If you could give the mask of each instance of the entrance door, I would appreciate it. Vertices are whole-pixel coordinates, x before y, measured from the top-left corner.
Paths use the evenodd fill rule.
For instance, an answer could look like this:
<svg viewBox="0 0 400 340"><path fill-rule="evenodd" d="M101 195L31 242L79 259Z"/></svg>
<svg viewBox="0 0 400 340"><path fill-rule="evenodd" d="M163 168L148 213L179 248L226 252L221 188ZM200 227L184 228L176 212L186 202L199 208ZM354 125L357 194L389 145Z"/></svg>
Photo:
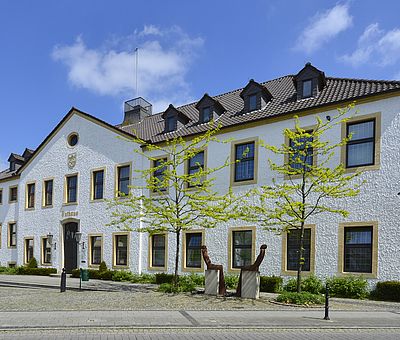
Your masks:
<svg viewBox="0 0 400 340"><path fill-rule="evenodd" d="M71 273L73 269L77 268L77 243L75 237L76 233L78 230L78 224L74 222L64 224L64 267L67 273Z"/></svg>

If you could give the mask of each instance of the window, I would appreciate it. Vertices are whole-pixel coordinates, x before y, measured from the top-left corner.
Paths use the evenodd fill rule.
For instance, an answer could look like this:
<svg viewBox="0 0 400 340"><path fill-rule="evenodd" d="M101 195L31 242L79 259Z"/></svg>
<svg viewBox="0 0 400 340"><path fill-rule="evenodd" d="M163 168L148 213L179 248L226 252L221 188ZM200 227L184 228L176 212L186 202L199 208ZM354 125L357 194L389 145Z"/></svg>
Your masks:
<svg viewBox="0 0 400 340"><path fill-rule="evenodd" d="M252 180L256 177L254 176L255 172L255 168L254 164L255 156L255 141L247 143L239 144L235 145L235 161L234 168L235 166L234 177L234 181L236 182Z"/></svg>
<svg viewBox="0 0 400 340"><path fill-rule="evenodd" d="M102 236L100 235L92 235L94 236L89 236L89 252L90 256L89 263L91 265L100 265L100 264L102 260Z"/></svg>
<svg viewBox="0 0 400 340"><path fill-rule="evenodd" d="M168 166L164 164L167 162L167 158L161 158L153 161L153 170L154 168L153 175L153 185L156 187L152 190L155 192L162 191L166 191L167 189L166 183L164 183L165 179L164 171L165 172Z"/></svg>
<svg viewBox="0 0 400 340"><path fill-rule="evenodd" d="M310 79L311 80L306 80L302 82L303 98L307 98L312 97L312 80Z"/></svg>
<svg viewBox="0 0 400 340"><path fill-rule="evenodd" d="M52 259L51 258L51 251L52 253L51 245L47 237L43 237L42 240L42 264L46 265L51 264Z"/></svg>
<svg viewBox="0 0 400 340"><path fill-rule="evenodd" d="M0 222L0 247L1 249L2 239L2 225Z"/></svg>
<svg viewBox="0 0 400 340"><path fill-rule="evenodd" d="M27 189L26 200L27 200L26 204L26 208L31 209L33 209L35 205L35 183L30 183L28 184L27 185Z"/></svg>
<svg viewBox="0 0 400 340"><path fill-rule="evenodd" d="M14 186L9 188L9 202L12 203L17 202L18 194L18 187L16 186Z"/></svg>
<svg viewBox="0 0 400 340"><path fill-rule="evenodd" d="M130 175L130 165L125 165L121 166L117 166L117 195L118 197L122 197L128 195L129 195Z"/></svg>
<svg viewBox="0 0 400 340"><path fill-rule="evenodd" d="M305 137L294 140L290 140L290 147L294 153L290 158L289 164L291 169L298 170L302 170L303 166L305 165L308 172L313 164L313 149L310 144L313 142L313 138L311 137ZM307 133L311 133L313 131L307 131Z"/></svg>
<svg viewBox="0 0 400 340"><path fill-rule="evenodd" d="M116 234L118 235L114 235L114 262L115 266L128 266L128 235L126 234Z"/></svg>
<svg viewBox="0 0 400 340"><path fill-rule="evenodd" d="M375 161L375 119L371 120L352 123L347 123L347 128L346 135L348 136L352 134L351 140L346 144L346 167L348 168L361 166L374 165Z"/></svg>
<svg viewBox="0 0 400 340"><path fill-rule="evenodd" d="M68 137L67 141L68 141L69 146L73 147L77 144L79 139L78 134L74 133L71 133Z"/></svg>
<svg viewBox="0 0 400 340"><path fill-rule="evenodd" d="M25 238L24 243L24 248L25 256L24 260L26 264L33 258L34 254L34 242L33 238Z"/></svg>
<svg viewBox="0 0 400 340"><path fill-rule="evenodd" d="M204 123L208 122L212 120L213 116L212 108L210 107L206 107L202 109L202 122Z"/></svg>
<svg viewBox="0 0 400 340"><path fill-rule="evenodd" d="M175 131L177 128L177 117L174 115L168 115L166 118L166 132L168 132Z"/></svg>
<svg viewBox="0 0 400 340"><path fill-rule="evenodd" d="M3 202L3 189L0 189L0 206Z"/></svg>
<svg viewBox="0 0 400 340"><path fill-rule="evenodd" d="M198 152L198 153L188 160L188 167L187 171L188 175L194 175L200 171L202 168L204 171L204 160L205 152L203 151ZM187 186L191 187L201 185L202 181L201 177L194 176L192 179L192 183L191 183Z"/></svg>
<svg viewBox="0 0 400 340"><path fill-rule="evenodd" d="M354 227L356 228L348 227L344 228L344 265L343 272L366 273L372 273L372 249L373 231L373 227L371 226L369 227Z"/></svg>
<svg viewBox="0 0 400 340"><path fill-rule="evenodd" d="M78 181L77 175L73 175L71 176L67 176L66 179L66 184L67 188L66 193L66 203L76 203L77 201L77 179Z"/></svg>
<svg viewBox="0 0 400 340"><path fill-rule="evenodd" d="M200 232L192 233L185 233L185 255L186 253L185 260L186 260L185 265L186 268L202 268L202 256L201 252L202 238L202 233Z"/></svg>
<svg viewBox="0 0 400 340"><path fill-rule="evenodd" d="M13 223L9 223L8 228L8 246L11 247L15 247L17 243L16 236L16 223L12 222Z"/></svg>
<svg viewBox="0 0 400 340"><path fill-rule="evenodd" d="M45 180L44 183L44 200L43 205L46 207L52 206L53 202L53 180Z"/></svg>
<svg viewBox="0 0 400 340"><path fill-rule="evenodd" d="M286 256L286 270L291 271L297 271L299 263L298 250L299 250L301 230L294 229L289 232L288 231L286 241L287 239ZM310 271L311 265L310 267L310 262L311 256L310 258L311 246L311 229L306 227L304 231L303 246L303 256L305 260L301 270L306 271Z"/></svg>
<svg viewBox="0 0 400 340"><path fill-rule="evenodd" d="M252 94L254 95L249 95L249 99L248 97L249 103L249 111L253 111L257 109L258 108L257 101L257 94Z"/></svg>
<svg viewBox="0 0 400 340"><path fill-rule="evenodd" d="M253 230L242 230L238 231L232 231L232 268L240 268L252 264L252 256L253 248L252 250L253 236Z"/></svg>
<svg viewBox="0 0 400 340"><path fill-rule="evenodd" d="M104 193L104 170L96 170L98 171L93 171L92 176L92 200L99 200L103 199Z"/></svg>
<svg viewBox="0 0 400 340"><path fill-rule="evenodd" d="M166 266L166 235L164 234L156 234L151 236L151 262L150 266L153 267L158 267L165 268Z"/></svg>

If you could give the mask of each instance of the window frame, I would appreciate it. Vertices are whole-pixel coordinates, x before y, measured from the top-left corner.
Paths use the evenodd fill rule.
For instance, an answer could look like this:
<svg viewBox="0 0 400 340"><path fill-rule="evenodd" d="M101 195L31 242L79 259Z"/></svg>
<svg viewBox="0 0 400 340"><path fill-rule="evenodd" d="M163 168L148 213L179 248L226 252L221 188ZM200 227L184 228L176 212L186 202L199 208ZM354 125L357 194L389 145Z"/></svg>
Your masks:
<svg viewBox="0 0 400 340"><path fill-rule="evenodd" d="M34 181L30 181L32 182L27 182L25 188L25 210L33 210L35 209L36 191L36 182ZM33 193L30 192L30 188L32 188L33 186ZM33 202L30 201L32 198Z"/></svg>
<svg viewBox="0 0 400 340"><path fill-rule="evenodd" d="M167 114L165 118L165 131L166 133L176 131L178 127L178 118L176 114L170 114L172 113L168 114ZM174 123L171 130L170 122Z"/></svg>
<svg viewBox="0 0 400 340"><path fill-rule="evenodd" d="M234 239L233 235L234 232L243 231L251 231L252 233L251 256L251 264L253 264L255 260L256 248L256 227L254 226L245 226L241 227L233 227L229 228L228 233L228 272L233 273L240 273L241 268L235 267L233 266L234 246Z"/></svg>
<svg viewBox="0 0 400 340"><path fill-rule="evenodd" d="M89 233L88 236L88 266L91 268L98 268L103 260L104 256L104 235L101 233ZM93 263L93 258L92 239L92 238L96 237L101 237L101 242L100 251L101 255L100 258L100 263L97 264Z"/></svg>
<svg viewBox="0 0 400 340"><path fill-rule="evenodd" d="M347 161L347 144L341 146L341 151L340 160L345 169L345 173L350 173L358 171L380 170L380 164L381 142L380 143L381 135L381 112L376 112L370 114L362 115L355 117L351 118L345 122L342 123L341 128L341 140L347 138L347 128L348 124L360 123L368 121L375 119L375 130L374 155L374 164L370 165L362 165L358 166L346 167Z"/></svg>
<svg viewBox="0 0 400 340"><path fill-rule="evenodd" d="M258 179L258 161L259 137L253 137L235 141L231 143L231 157L230 186L236 186L252 184L256 184ZM254 143L254 168L253 179L243 180L237 181L235 180L236 176L236 146L250 143Z"/></svg>
<svg viewBox="0 0 400 340"><path fill-rule="evenodd" d="M3 194L3 188L0 188L0 205L4 204L3 203L3 197L4 199Z"/></svg>
<svg viewBox="0 0 400 340"><path fill-rule="evenodd" d="M54 178L44 178L42 184L42 208L49 208L53 207L54 199ZM51 182L52 182L51 199L51 204L47 204L47 193L46 188L47 190L46 183Z"/></svg>
<svg viewBox="0 0 400 340"><path fill-rule="evenodd" d="M45 262L46 256L45 250L49 248L45 247L45 241L47 245L48 239L48 237L46 236L42 236L41 239L40 253L41 257L40 258L40 262L42 266L51 266L52 264L52 256L53 254L52 245L50 245L50 262Z"/></svg>
<svg viewBox="0 0 400 340"><path fill-rule="evenodd" d="M302 85L302 99L312 98L313 96L313 80L312 78L310 79L306 79L301 81ZM310 83L310 94L306 96L304 93L304 87L306 83Z"/></svg>
<svg viewBox="0 0 400 340"><path fill-rule="evenodd" d="M75 173L71 174L65 175L64 184L64 201L63 205L77 205L79 197L78 196L79 192L78 187L79 189L79 175L78 173ZM68 180L73 177L76 177L76 189L75 187L76 194L75 196L76 200L74 201L68 201L69 192L68 181Z"/></svg>
<svg viewBox="0 0 400 340"><path fill-rule="evenodd" d="M183 231L182 236L182 271L185 272L204 272L204 262L200 251L200 255L201 259L200 261L201 265L200 267L188 267L187 264L187 246L186 248L187 240L187 234L201 234L201 246L205 244L205 231L202 229L190 229L192 230L187 230Z"/></svg>
<svg viewBox="0 0 400 340"><path fill-rule="evenodd" d="M338 276L360 276L366 278L377 278L378 262L378 221L366 221L364 222L353 222L341 223L339 224L338 237ZM372 227L372 236L371 267L371 272L367 273L363 272L344 272L345 266L345 253L345 228L364 228L366 227Z"/></svg>
<svg viewBox="0 0 400 340"><path fill-rule="evenodd" d="M203 166L203 171L207 169L207 148L201 148L197 150L196 151L196 155L199 153L203 153L203 161L202 168ZM190 160L192 159L187 159L187 160L185 163L185 170L184 168L185 174L189 175L190 174L190 170L197 169L200 167L191 166L193 167L190 166ZM187 183L187 188L189 189L193 189L197 187L201 186L201 184L196 185L192 185L189 183Z"/></svg>
<svg viewBox="0 0 400 340"><path fill-rule="evenodd" d="M114 197L122 199L125 197L128 195L122 196L119 194L120 182L119 173L119 169L123 167L129 166L129 175L128 186L130 186L132 181L132 162L127 162L123 163L117 164L115 166L115 184L114 188L115 192Z"/></svg>
<svg viewBox="0 0 400 340"><path fill-rule="evenodd" d="M207 123L213 120L213 112L214 114L213 106L206 106L201 109L201 123ZM210 119L206 120L205 117L205 110L209 110L208 117Z"/></svg>
<svg viewBox="0 0 400 340"><path fill-rule="evenodd" d="M105 197L105 190L106 174L106 170L105 166L100 168L93 169L91 170L90 183L90 202L99 202L104 201ZM102 196L101 198L97 198L95 197L96 189L96 181L95 183L96 178L96 174L100 172L103 172L102 191Z"/></svg>
<svg viewBox="0 0 400 340"><path fill-rule="evenodd" d="M17 222L15 221L10 221L8 222L7 231L7 248L16 248L17 246ZM12 235L14 235L15 233L15 244L12 244ZM11 226L14 226L14 230L12 234L11 232Z"/></svg>
<svg viewBox="0 0 400 340"><path fill-rule="evenodd" d="M113 252L112 256L113 258L112 267L116 269L120 268L121 269L128 269L130 264L130 233L128 232L116 232L112 233L112 246ZM127 236L127 263L124 265L117 264L117 237L119 236Z"/></svg>
<svg viewBox="0 0 400 340"><path fill-rule="evenodd" d="M35 257L34 254L34 237L32 236L26 236L28 237L24 237L24 263L26 266L29 262L28 256L27 241L32 241L32 258Z"/></svg>
<svg viewBox="0 0 400 340"><path fill-rule="evenodd" d="M349 140L346 144L346 161L345 165L346 169L348 168L359 167L370 166L374 165L375 159L374 154L375 156L376 123L376 119L372 119L363 121L349 122L346 125L346 135L349 136L349 129L351 126L366 123L373 122L373 136L371 137L361 139L353 140L354 139ZM364 144L366 143L372 143L373 148L372 151L372 163L367 163L349 166L351 165L348 164L349 160L349 146L353 145Z"/></svg>
<svg viewBox="0 0 400 340"><path fill-rule="evenodd" d="M315 271L315 267L316 245L316 224L307 224L303 227L310 230L310 270L306 271L302 270L305 276L312 275ZM287 270L287 244L288 240L287 233L282 233L282 246L281 269L281 275L292 276L297 276L297 270Z"/></svg>
<svg viewBox="0 0 400 340"><path fill-rule="evenodd" d="M14 186L10 186L9 189L8 201L10 204L13 203L17 203L18 201L18 185L12 185ZM14 190L16 190L16 196L15 200L12 200L12 196L11 194L12 190L16 189Z"/></svg>
<svg viewBox="0 0 400 340"><path fill-rule="evenodd" d="M259 93L251 93L253 94L249 94L247 98L248 102L248 112L252 112L260 109L259 104ZM253 109L251 106L252 101L251 98L255 98L255 106Z"/></svg>
<svg viewBox="0 0 400 340"><path fill-rule="evenodd" d="M166 163L167 161L168 163L169 159L168 155L159 155L161 156L152 157L152 160L150 160L150 167L152 170L156 166L155 163L164 159ZM157 190L156 189L150 190L150 195L163 195L169 192L169 184L166 188L162 188ZM154 173L156 172L152 171L151 175L153 179L155 177Z"/></svg>
<svg viewBox="0 0 400 340"><path fill-rule="evenodd" d="M162 233L158 233L150 235L149 233L148 237L148 270L166 271L168 267L168 234L169 233L166 232ZM164 237L164 266L157 266L153 265L153 247L154 249L153 240L153 236L159 236L161 235L165 236Z"/></svg>

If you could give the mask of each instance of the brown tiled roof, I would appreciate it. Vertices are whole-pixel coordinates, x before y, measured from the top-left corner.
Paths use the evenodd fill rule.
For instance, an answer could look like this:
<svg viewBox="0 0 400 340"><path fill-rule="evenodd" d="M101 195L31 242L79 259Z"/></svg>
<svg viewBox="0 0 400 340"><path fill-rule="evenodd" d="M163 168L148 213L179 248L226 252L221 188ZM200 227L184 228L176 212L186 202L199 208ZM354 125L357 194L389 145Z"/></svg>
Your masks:
<svg viewBox="0 0 400 340"><path fill-rule="evenodd" d="M249 113L240 113L243 109L243 101L240 95L242 88L223 94L211 97L221 103L226 110L218 119L218 122L222 124L222 128L232 126L244 124L250 122L264 119L275 116L287 114L293 114L299 111L355 100L366 97L393 91L400 90L400 81L392 81L357 79L336 78L326 77L326 84L317 97L298 100L294 83L294 75L290 75L262 83L272 95L273 99L263 108ZM145 140L153 142L159 142L177 136L185 136L203 132L207 130L208 123L199 124L198 119L199 111L195 108L196 102L176 108L192 120L183 127L174 132L164 133L164 121L160 113L144 118L141 122L125 126L117 126L126 132L136 135Z"/></svg>
<svg viewBox="0 0 400 340"><path fill-rule="evenodd" d="M11 172L9 169L7 169L3 171L0 171L0 181L3 180L11 178L15 176L17 171L16 170Z"/></svg>

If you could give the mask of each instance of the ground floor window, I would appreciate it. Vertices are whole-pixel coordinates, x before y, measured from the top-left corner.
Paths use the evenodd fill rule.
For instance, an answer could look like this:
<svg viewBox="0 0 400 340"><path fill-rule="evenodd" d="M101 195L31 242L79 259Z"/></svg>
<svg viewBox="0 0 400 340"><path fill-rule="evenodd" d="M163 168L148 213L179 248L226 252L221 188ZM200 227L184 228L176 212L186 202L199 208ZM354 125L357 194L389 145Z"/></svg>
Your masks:
<svg viewBox="0 0 400 340"><path fill-rule="evenodd" d="M373 226L367 226L365 227L344 227L344 265L343 272L372 273L372 254Z"/></svg>
<svg viewBox="0 0 400 340"><path fill-rule="evenodd" d="M252 258L253 248L252 250L253 230L241 230L239 231L232 231L232 268L240 268L244 266L250 265L252 262Z"/></svg>
<svg viewBox="0 0 400 340"><path fill-rule="evenodd" d="M156 234L151 236L151 267L165 267L166 265L166 235L164 234Z"/></svg>
<svg viewBox="0 0 400 340"><path fill-rule="evenodd" d="M25 244L24 251L25 249L25 263L29 263L29 261L33 258L34 248L34 242L33 238L25 238L24 242Z"/></svg>
<svg viewBox="0 0 400 340"><path fill-rule="evenodd" d="M89 253L90 257L89 262L90 265L100 265L100 264L102 260L102 236L100 235L93 235L89 237Z"/></svg>
<svg viewBox="0 0 400 340"><path fill-rule="evenodd" d="M42 263L45 264L51 264L51 243L50 245L49 240L46 236L46 238L42 238Z"/></svg>
<svg viewBox="0 0 400 340"><path fill-rule="evenodd" d="M297 229L294 229L287 233L287 245L286 252L287 250L286 259L287 263L286 264L286 269L288 270L297 271L299 264L299 250L300 242L301 230ZM305 227L304 231L303 248L303 253L304 263L302 267L302 271L310 271L311 245L311 229Z"/></svg>
<svg viewBox="0 0 400 340"><path fill-rule="evenodd" d="M185 234L185 261L186 261L185 266L187 268L201 268L202 266L201 246L202 244L202 232L191 232Z"/></svg>
<svg viewBox="0 0 400 340"><path fill-rule="evenodd" d="M128 234L117 234L119 235L114 235L114 257L115 261L114 262L116 266L127 266L128 264Z"/></svg>
<svg viewBox="0 0 400 340"><path fill-rule="evenodd" d="M9 223L8 228L8 246L11 247L15 247L17 243L16 236L16 223Z"/></svg>

